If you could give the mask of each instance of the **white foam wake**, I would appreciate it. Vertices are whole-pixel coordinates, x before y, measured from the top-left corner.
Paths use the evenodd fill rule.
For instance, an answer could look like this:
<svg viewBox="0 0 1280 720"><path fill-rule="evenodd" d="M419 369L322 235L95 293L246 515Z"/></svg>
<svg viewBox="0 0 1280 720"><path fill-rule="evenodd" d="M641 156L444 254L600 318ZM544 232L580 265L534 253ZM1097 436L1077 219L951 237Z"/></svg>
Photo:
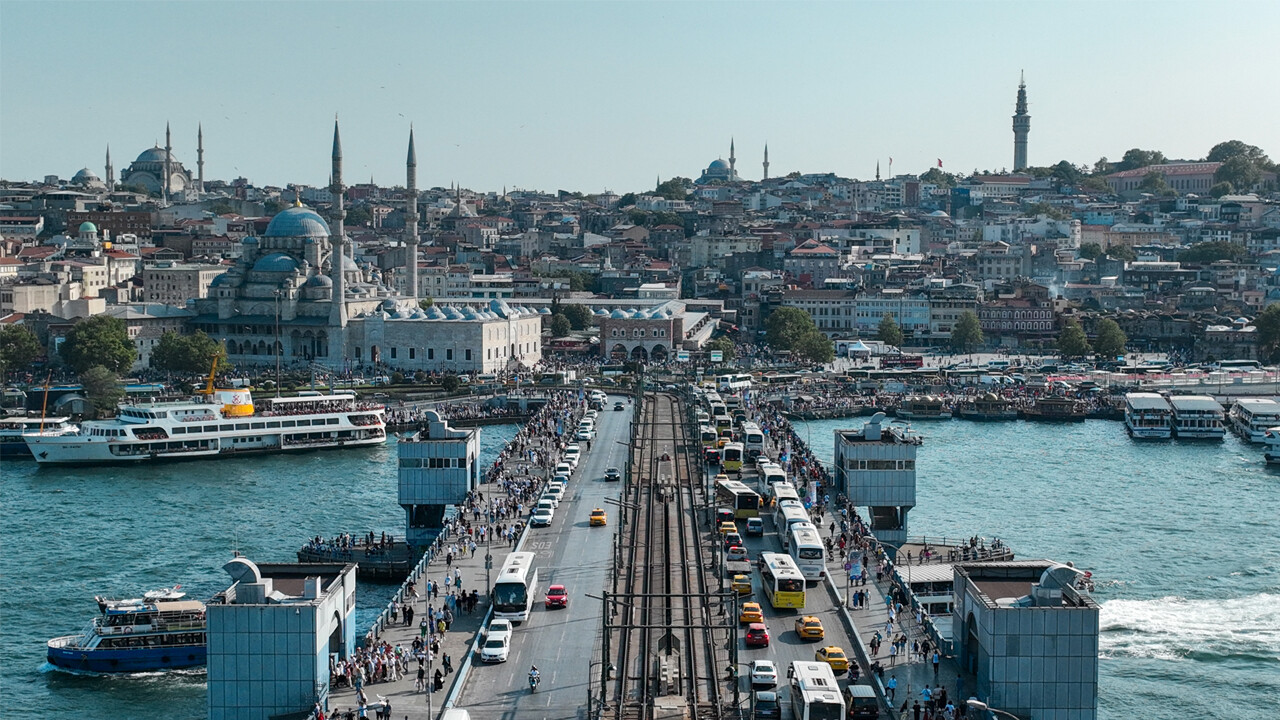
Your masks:
<svg viewBox="0 0 1280 720"><path fill-rule="evenodd" d="M1280 661L1280 594L1263 593L1236 598L1191 600L1174 596L1148 600L1109 600L1101 605L1100 654L1104 657L1135 657L1168 660L1188 659L1206 661L1243 660Z"/></svg>

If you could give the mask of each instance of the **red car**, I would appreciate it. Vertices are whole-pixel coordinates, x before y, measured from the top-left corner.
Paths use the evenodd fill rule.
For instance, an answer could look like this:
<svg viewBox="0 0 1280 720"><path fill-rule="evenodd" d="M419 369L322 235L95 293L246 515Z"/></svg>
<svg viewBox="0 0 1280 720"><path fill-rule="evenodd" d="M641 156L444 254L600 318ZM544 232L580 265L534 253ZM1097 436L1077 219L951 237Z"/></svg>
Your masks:
<svg viewBox="0 0 1280 720"><path fill-rule="evenodd" d="M564 585L553 585L548 588L545 600L545 606L547 609L556 608L567 608L568 600L568 594Z"/></svg>
<svg viewBox="0 0 1280 720"><path fill-rule="evenodd" d="M768 647L770 638L765 624L761 623L749 623L745 637L745 642L748 647Z"/></svg>

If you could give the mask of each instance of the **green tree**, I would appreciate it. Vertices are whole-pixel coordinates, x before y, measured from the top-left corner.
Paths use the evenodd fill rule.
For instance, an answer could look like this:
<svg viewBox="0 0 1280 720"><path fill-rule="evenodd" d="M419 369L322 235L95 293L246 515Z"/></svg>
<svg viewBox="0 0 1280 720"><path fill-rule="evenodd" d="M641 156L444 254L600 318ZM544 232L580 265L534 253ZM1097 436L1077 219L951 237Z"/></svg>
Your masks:
<svg viewBox="0 0 1280 720"><path fill-rule="evenodd" d="M659 183L655 189L654 194L665 198L669 200L683 200L687 195L688 189L692 187L693 183L689 178L679 177L673 177L667 181Z"/></svg>
<svg viewBox="0 0 1280 720"><path fill-rule="evenodd" d="M1097 333L1094 343L1094 349L1096 353L1104 357L1113 358L1124 354L1127 341L1127 337L1118 324L1113 319L1105 318L1099 321L1097 328Z"/></svg>
<svg viewBox="0 0 1280 720"><path fill-rule="evenodd" d="M936 184L939 188L952 189L957 183L957 179L955 175L945 172L939 168L934 167L923 173L920 177L921 182Z"/></svg>
<svg viewBox="0 0 1280 720"><path fill-rule="evenodd" d="M93 365L80 374L80 379L86 397L94 408L99 413L112 410L125 395L124 389L116 373L101 365Z"/></svg>
<svg viewBox="0 0 1280 720"><path fill-rule="evenodd" d="M1246 192L1262 182L1262 171L1254 161L1243 155L1237 155L1224 161L1214 174L1215 183L1230 183L1232 187Z"/></svg>
<svg viewBox="0 0 1280 720"><path fill-rule="evenodd" d="M1098 243L1084 243L1079 246L1078 257L1089 260L1096 260L1104 255L1104 251Z"/></svg>
<svg viewBox="0 0 1280 720"><path fill-rule="evenodd" d="M1259 167L1265 170L1274 169L1274 164L1262 149L1256 146L1250 145L1238 140L1231 140L1219 143L1210 150L1206 158L1208 162L1224 162L1237 157L1243 157L1251 161Z"/></svg>
<svg viewBox="0 0 1280 720"><path fill-rule="evenodd" d="M583 305L567 305L561 309L561 314L568 319L573 330L580 331L588 329L591 325L593 320L593 315L590 309Z"/></svg>
<svg viewBox="0 0 1280 720"><path fill-rule="evenodd" d="M781 307L771 312L764 322L765 336L765 342L775 350L794 350L797 343L809 332L818 330L818 326L813 324L813 319L806 311L793 307Z"/></svg>
<svg viewBox="0 0 1280 720"><path fill-rule="evenodd" d="M1143 191L1154 194L1163 194L1171 189L1162 172L1156 171L1151 171L1145 174L1143 181L1138 188Z"/></svg>
<svg viewBox="0 0 1280 720"><path fill-rule="evenodd" d="M360 206L349 209L346 214L345 223L347 227L366 227L371 221L372 217L369 211L366 207Z"/></svg>
<svg viewBox="0 0 1280 720"><path fill-rule="evenodd" d="M1198 243L1179 253L1176 258L1178 262L1190 264L1208 264L1220 260L1237 260L1245 257L1248 253L1247 249L1242 245L1228 241L1212 241Z"/></svg>
<svg viewBox="0 0 1280 720"><path fill-rule="evenodd" d="M420 309L424 310L424 311L430 308L434 305L434 298L427 296L429 297L420 298L418 302Z"/></svg>
<svg viewBox="0 0 1280 720"><path fill-rule="evenodd" d="M191 335L180 335L171 331L163 334L161 338L151 353L150 364L155 369L185 373L205 373L209 371L213 358L224 354L222 345L201 331Z"/></svg>
<svg viewBox="0 0 1280 720"><path fill-rule="evenodd" d="M1082 175L1081 171L1069 162L1064 159L1052 167L1052 171L1051 176L1060 184L1075 184L1081 179Z"/></svg>
<svg viewBox="0 0 1280 720"><path fill-rule="evenodd" d="M1087 356L1092 352L1086 335L1077 320L1073 318L1067 321L1058 339L1057 346L1060 353L1064 358L1075 358Z"/></svg>
<svg viewBox="0 0 1280 720"><path fill-rule="evenodd" d="M721 351L723 354L723 360L727 362L733 360L736 356L736 347L734 342L727 336L720 336L709 341L704 345L704 349L708 351Z"/></svg>
<svg viewBox="0 0 1280 720"><path fill-rule="evenodd" d="M568 335L572 328L571 323L567 317L561 313L555 313L550 319L549 325L551 334L553 338L560 338Z"/></svg>
<svg viewBox="0 0 1280 720"><path fill-rule="evenodd" d="M1094 175L1105 175L1114 172L1114 165L1109 161L1107 157L1103 156L1094 164L1092 171Z"/></svg>
<svg viewBox="0 0 1280 720"><path fill-rule="evenodd" d="M1273 304L1268 306L1255 318L1254 323L1257 330L1257 338L1260 358L1268 364L1272 364L1280 360L1280 304Z"/></svg>
<svg viewBox="0 0 1280 720"><path fill-rule="evenodd" d="M1137 259L1137 255L1133 249L1124 245L1113 245L1106 250L1107 257L1126 262L1132 262Z"/></svg>
<svg viewBox="0 0 1280 720"><path fill-rule="evenodd" d="M1121 161L1114 166L1115 171L1122 171L1140 168L1164 163L1166 159L1162 152L1158 151L1148 151L1135 148L1126 151Z"/></svg>
<svg viewBox="0 0 1280 720"><path fill-rule="evenodd" d="M30 367L33 362L43 354L43 350L35 333L25 326L19 325L8 325L0 329L0 378L4 373Z"/></svg>
<svg viewBox="0 0 1280 720"><path fill-rule="evenodd" d="M984 340L978 316L972 310L967 310L961 314L951 332L951 347L956 351L964 353L972 352L974 348L981 345Z"/></svg>
<svg viewBox="0 0 1280 720"><path fill-rule="evenodd" d="M1063 209L1045 202L1040 202L1028 206L1026 209L1026 215L1033 217L1040 216L1044 216L1051 219L1060 220L1066 220L1071 218L1070 213Z"/></svg>
<svg viewBox="0 0 1280 720"><path fill-rule="evenodd" d="M405 375L399 371L394 371L391 376L391 385L403 385L405 382Z"/></svg>
<svg viewBox="0 0 1280 720"><path fill-rule="evenodd" d="M461 382L455 374L447 374L441 380L441 388L447 393L452 393L458 390L461 385Z"/></svg>
<svg viewBox="0 0 1280 720"><path fill-rule="evenodd" d="M629 192L622 195L618 202L618 208L625 208L636 205L636 193Z"/></svg>
<svg viewBox="0 0 1280 720"><path fill-rule="evenodd" d="M894 319L892 313L886 312L882 317L877 330L877 340L896 347L902 344L904 337L903 331Z"/></svg>
<svg viewBox="0 0 1280 720"><path fill-rule="evenodd" d="M796 344L794 351L798 356L811 362L825 364L835 359L833 341L823 333L815 329L803 335Z"/></svg>
<svg viewBox="0 0 1280 720"><path fill-rule="evenodd" d="M217 202L208 209L215 215L222 215L234 212L234 207L228 203L224 202Z"/></svg>
<svg viewBox="0 0 1280 720"><path fill-rule="evenodd" d="M100 365L115 373L123 372L129 369L136 358L136 350L128 335L125 323L120 319L107 315L94 315L79 322L68 332L59 350L63 359L76 372L83 373L95 365Z"/></svg>
<svg viewBox="0 0 1280 720"><path fill-rule="evenodd" d="M1209 195L1214 198L1220 198L1226 195L1233 194L1235 190L1231 182L1217 182L1209 189Z"/></svg>

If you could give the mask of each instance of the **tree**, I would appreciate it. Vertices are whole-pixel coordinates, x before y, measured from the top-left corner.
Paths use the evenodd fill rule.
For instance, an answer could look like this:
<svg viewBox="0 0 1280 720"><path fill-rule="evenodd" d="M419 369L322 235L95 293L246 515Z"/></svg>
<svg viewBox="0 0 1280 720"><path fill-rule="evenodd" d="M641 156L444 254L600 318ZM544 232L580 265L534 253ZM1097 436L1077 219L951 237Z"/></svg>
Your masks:
<svg viewBox="0 0 1280 720"><path fill-rule="evenodd" d="M1154 194L1162 194L1171 189L1160 171L1151 171L1145 174L1143 181L1139 186L1140 190Z"/></svg>
<svg viewBox="0 0 1280 720"><path fill-rule="evenodd" d="M1067 220L1071 217L1070 213L1063 209L1045 202L1040 202L1028 206L1026 210L1026 214L1031 217L1044 216L1051 219L1060 220Z"/></svg>
<svg viewBox="0 0 1280 720"><path fill-rule="evenodd" d="M102 365L93 365L80 374L80 380L87 398L97 412L108 411L114 409L116 405L125 395L124 389L116 374Z"/></svg>
<svg viewBox="0 0 1280 720"><path fill-rule="evenodd" d="M1078 257L1089 260L1095 260L1104 255L1104 251L1098 243L1084 243L1079 246Z"/></svg>
<svg viewBox="0 0 1280 720"><path fill-rule="evenodd" d="M1216 183L1230 183L1233 187L1242 191L1247 191L1262 182L1262 171L1254 161L1243 155L1238 155L1228 159L1215 171L1214 178Z"/></svg>
<svg viewBox="0 0 1280 720"><path fill-rule="evenodd" d="M226 202L219 202L212 205L208 210L215 215L222 215L232 213L234 212L234 207Z"/></svg>
<svg viewBox="0 0 1280 720"><path fill-rule="evenodd" d="M896 322L891 313L886 312L882 317L877 332L877 340L896 347L901 345L904 338L903 331Z"/></svg>
<svg viewBox="0 0 1280 720"><path fill-rule="evenodd" d="M798 356L811 362L825 364L834 360L834 345L830 338L820 331L814 329L801 337L796 344L794 351Z"/></svg>
<svg viewBox="0 0 1280 720"><path fill-rule="evenodd" d="M364 207L353 207L347 211L345 221L348 227L362 227L367 226L370 222L372 217L368 209Z"/></svg>
<svg viewBox="0 0 1280 720"><path fill-rule="evenodd" d="M405 382L405 375L399 371L394 371L391 376L391 385L403 385Z"/></svg>
<svg viewBox="0 0 1280 720"><path fill-rule="evenodd" d="M936 184L939 188L952 189L957 183L957 179L955 175L946 172L934 166L920 176L920 182Z"/></svg>
<svg viewBox="0 0 1280 720"><path fill-rule="evenodd" d="M1237 157L1243 157L1251 161L1259 167L1265 170L1274 169L1274 164L1262 149L1256 146L1250 145L1238 140L1231 140L1219 143L1210 150L1206 158L1208 162L1224 162Z"/></svg>
<svg viewBox="0 0 1280 720"><path fill-rule="evenodd" d="M1257 330L1257 339L1260 357L1266 364L1272 364L1280 360L1280 304L1273 304L1268 306L1255 318L1254 323Z"/></svg>
<svg viewBox="0 0 1280 720"><path fill-rule="evenodd" d="M1057 341L1057 346L1060 353L1064 358L1075 358L1087 356L1092 351L1087 338L1078 321L1073 318L1067 321Z"/></svg>
<svg viewBox="0 0 1280 720"><path fill-rule="evenodd" d="M1124 245L1113 245L1106 250L1107 257L1126 262L1132 262L1137 259L1137 255L1133 249Z"/></svg>
<svg viewBox="0 0 1280 720"><path fill-rule="evenodd" d="M720 336L709 341L704 345L704 349L708 351L718 351L723 352L723 361L730 361L734 359L736 355L736 347L733 341L726 336Z"/></svg>
<svg viewBox="0 0 1280 720"><path fill-rule="evenodd" d="M1052 167L1052 171L1051 176L1061 184L1074 184L1078 182L1082 176L1080 170L1066 160L1063 160Z"/></svg>
<svg viewBox="0 0 1280 720"><path fill-rule="evenodd" d="M579 331L588 329L591 325L593 320L593 314L589 308L583 305L567 305L561 310L561 314L568 319L573 330Z"/></svg>
<svg viewBox="0 0 1280 720"><path fill-rule="evenodd" d="M972 352L973 348L982 344L984 339L978 316L972 310L967 310L961 314L951 332L951 345L954 350L965 353Z"/></svg>
<svg viewBox="0 0 1280 720"><path fill-rule="evenodd" d="M79 322L68 332L59 350L63 359L75 372L82 373L99 364L114 373L123 372L131 367L136 357L136 350L128 335L125 323L120 319L107 315L94 315Z"/></svg>
<svg viewBox="0 0 1280 720"><path fill-rule="evenodd" d="M658 184L653 193L669 200L681 200L685 199L688 190L693 184L690 179L682 177L674 177L666 181Z"/></svg>
<svg viewBox="0 0 1280 720"><path fill-rule="evenodd" d="M453 393L460 387L461 382L455 374L447 374L441 380L441 388L447 393Z"/></svg>
<svg viewBox="0 0 1280 720"><path fill-rule="evenodd" d="M171 331L164 333L152 352L150 362L154 369L185 373L197 373L208 372L214 357L224 354L221 344L200 331L192 335L180 335Z"/></svg>
<svg viewBox="0 0 1280 720"><path fill-rule="evenodd" d="M1127 337L1118 324L1113 319L1105 318L1099 321L1097 328L1097 334L1094 344L1094 349L1096 353L1104 357L1113 358L1124 354L1127 341Z"/></svg>
<svg viewBox="0 0 1280 720"><path fill-rule="evenodd" d="M1107 157L1103 156L1094 164L1092 171L1094 175L1105 175L1114 172L1114 165L1109 161Z"/></svg>
<svg viewBox="0 0 1280 720"><path fill-rule="evenodd" d="M434 305L434 299L431 297L425 297L418 300L419 308L425 311L430 308Z"/></svg>
<svg viewBox="0 0 1280 720"><path fill-rule="evenodd" d="M624 208L635 205L636 201L636 193L629 192L622 195L619 199L617 206L619 208Z"/></svg>
<svg viewBox="0 0 1280 720"><path fill-rule="evenodd" d="M1115 171L1122 171L1140 168L1164 163L1166 159L1162 152L1158 151L1147 151L1136 148L1127 151L1120 162L1116 163L1114 167Z"/></svg>
<svg viewBox="0 0 1280 720"><path fill-rule="evenodd" d="M795 307L782 307L774 310L765 321L766 337L766 343L775 350L782 351L788 351L793 350L800 339L810 331L816 330L816 326L808 312Z"/></svg>
<svg viewBox="0 0 1280 720"><path fill-rule="evenodd" d="M1217 182L1210 188L1209 193L1212 198L1220 198L1226 195L1233 194L1235 190L1231 182Z"/></svg>
<svg viewBox="0 0 1280 720"><path fill-rule="evenodd" d="M1220 260L1235 260L1245 257L1248 253L1246 248L1242 245L1228 241L1212 241L1198 243L1179 253L1176 258L1178 262L1189 264L1208 264Z"/></svg>
<svg viewBox="0 0 1280 720"><path fill-rule="evenodd" d="M556 338L560 338L568 335L572 328L571 323L565 315L561 313L557 313L551 316L549 326L552 337Z"/></svg>
<svg viewBox="0 0 1280 720"><path fill-rule="evenodd" d="M43 350L35 333L25 326L19 325L10 325L0 329L0 378L3 373L28 367L43 354Z"/></svg>

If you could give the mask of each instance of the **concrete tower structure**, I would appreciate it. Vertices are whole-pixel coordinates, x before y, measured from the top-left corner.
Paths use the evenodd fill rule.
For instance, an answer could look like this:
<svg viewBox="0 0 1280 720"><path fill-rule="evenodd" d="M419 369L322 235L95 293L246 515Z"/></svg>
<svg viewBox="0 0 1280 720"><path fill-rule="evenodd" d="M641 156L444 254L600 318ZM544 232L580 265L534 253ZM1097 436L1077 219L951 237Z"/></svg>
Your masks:
<svg viewBox="0 0 1280 720"><path fill-rule="evenodd" d="M407 259L408 279L407 292L416 301L419 296L418 255L418 212L417 205L418 193L416 181L416 155L413 131L411 126L409 138L406 171L406 186L408 195L406 207Z"/></svg>
<svg viewBox="0 0 1280 720"><path fill-rule="evenodd" d="M877 413L859 430L834 430L834 488L844 493L855 506L868 508L867 516L873 535L882 543L891 559L907 540L907 515L916 503L916 455L923 439L906 428L885 424L885 413Z"/></svg>
<svg viewBox="0 0 1280 720"><path fill-rule="evenodd" d="M204 171L203 148L203 143L202 124L198 124L198 159L197 161L198 175L196 190L197 198L202 197L204 193Z"/></svg>
<svg viewBox="0 0 1280 720"><path fill-rule="evenodd" d="M1015 113L1013 117L1014 147L1014 172L1028 168L1027 147L1031 119L1028 110L1024 73L1020 79L1017 96Z"/></svg>
<svg viewBox="0 0 1280 720"><path fill-rule="evenodd" d="M735 170L736 161L734 147L734 140L731 136L731 144L729 162L729 167L731 174L736 175L736 168Z"/></svg>
<svg viewBox="0 0 1280 720"><path fill-rule="evenodd" d="M166 123L166 140L164 164L163 197L165 206L169 204L171 192L172 160L172 156L171 135L169 123Z"/></svg>
<svg viewBox="0 0 1280 720"><path fill-rule="evenodd" d="M763 179L768 181L769 177L769 170L768 147L766 142L764 149L763 172Z"/></svg>
<svg viewBox="0 0 1280 720"><path fill-rule="evenodd" d="M340 329L345 329L348 323L346 308L345 272L348 261L346 250L347 243L344 230L345 209L344 204L344 190L342 176L342 155L338 122L336 117L332 153L332 183L331 187L332 201L331 217L333 222L331 259L332 303L330 326L341 330L334 334L337 346L332 354L333 361L340 364L346 358L345 347L345 333Z"/></svg>
<svg viewBox="0 0 1280 720"><path fill-rule="evenodd" d="M114 171L111 159L110 149L108 143L106 150L105 175L106 184L108 191L114 191Z"/></svg>

